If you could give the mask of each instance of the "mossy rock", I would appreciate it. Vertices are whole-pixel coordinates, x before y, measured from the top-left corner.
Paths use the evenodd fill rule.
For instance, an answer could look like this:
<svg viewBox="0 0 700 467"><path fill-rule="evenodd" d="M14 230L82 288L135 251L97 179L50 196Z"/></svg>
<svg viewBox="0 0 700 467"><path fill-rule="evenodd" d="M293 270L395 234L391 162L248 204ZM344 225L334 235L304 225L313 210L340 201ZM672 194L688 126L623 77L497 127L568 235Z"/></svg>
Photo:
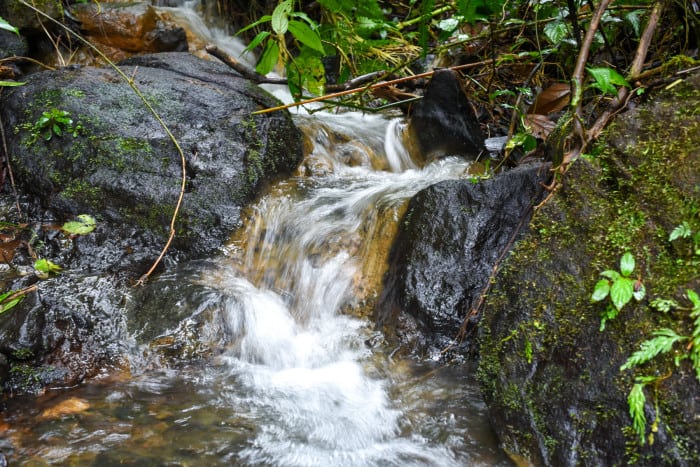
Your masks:
<svg viewBox="0 0 700 467"><path fill-rule="evenodd" d="M501 268L488 299L479 328L480 352L479 381L496 430L505 449L538 465L619 465L636 462L645 465L700 465L700 385L688 359L675 366L672 354L658 357L634 371L620 371L620 367L656 329L668 327L683 335L690 335L693 327L687 311L664 314L649 307L653 298L673 299L687 307L686 288L700 292L700 259L686 243L669 241L669 232L685 221L695 232L700 229L700 75L696 75L617 119L594 150L595 155L577 160L564 177L562 189L534 216L529 234L517 244ZM619 259L627 250L637 259L633 277L645 284L647 295L641 302L632 301L601 331L601 316L606 303L591 303L591 294L604 269L619 269ZM638 375L663 376L657 383L645 387L647 430L644 444L632 430L627 397ZM677 356L685 350L679 346Z"/></svg>

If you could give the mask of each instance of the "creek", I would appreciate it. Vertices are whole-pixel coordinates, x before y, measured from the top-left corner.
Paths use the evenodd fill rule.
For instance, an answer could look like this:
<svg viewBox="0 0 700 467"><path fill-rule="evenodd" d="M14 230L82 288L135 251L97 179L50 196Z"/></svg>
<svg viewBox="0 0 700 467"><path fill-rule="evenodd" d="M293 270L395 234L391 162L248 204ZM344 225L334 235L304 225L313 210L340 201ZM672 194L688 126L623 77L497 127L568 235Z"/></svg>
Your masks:
<svg viewBox="0 0 700 467"><path fill-rule="evenodd" d="M4 417L6 438L0 441L0 448L19 465L51 464L74 465L257 465L308 466L316 465L389 466L512 465L498 446L474 377L474 362L438 363L438 356L426 355L421 359L396 355L364 312L376 297L376 279L407 200L421 189L440 181L464 176L469 163L457 158L442 159L419 169L411 161L401 143L399 120L350 112L340 114L299 112L293 117L309 142L304 162L296 175L273 184L248 211L245 223L217 258L180 265L154 279L151 285L164 300L149 303L150 312L128 304L129 352L122 371L112 371L77 388L53 391L37 399L10 399ZM174 312L163 303L175 304L182 323L207 317L199 338L221 347L210 359L173 363L148 344L148 329L167 326L153 322ZM190 5L171 9L173 16L200 23ZM226 35L210 32L209 39Z"/></svg>

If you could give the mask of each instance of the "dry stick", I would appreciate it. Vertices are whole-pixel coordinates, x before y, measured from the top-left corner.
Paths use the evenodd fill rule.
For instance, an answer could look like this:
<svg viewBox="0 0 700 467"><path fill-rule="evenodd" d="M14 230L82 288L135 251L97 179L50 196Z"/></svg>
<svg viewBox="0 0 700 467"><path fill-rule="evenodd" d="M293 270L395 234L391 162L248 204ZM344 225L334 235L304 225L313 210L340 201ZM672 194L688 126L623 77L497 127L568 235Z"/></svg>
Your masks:
<svg viewBox="0 0 700 467"><path fill-rule="evenodd" d="M12 169L4 129L4 123L0 115L0 137L2 140L3 152L4 150L6 164L16 205L18 212L19 221L23 221L23 213L19 201L19 196L17 191Z"/></svg>
<svg viewBox="0 0 700 467"><path fill-rule="evenodd" d="M380 88L385 87L404 82L431 76L435 73L435 70L418 74L373 84L368 86L338 92L312 98L305 100L252 112L252 116L277 111L321 101L352 94L360 92L371 91ZM456 71L486 65L495 62L497 59L489 59L478 62L450 67L445 69Z"/></svg>
<svg viewBox="0 0 700 467"><path fill-rule="evenodd" d="M142 101L144 105L159 123L175 146L180 156L182 173L180 190L177 202L170 223L170 234L161 252L148 271L144 274L136 281L135 285L143 285L148 278L154 271L160 263L171 245L175 235L175 224L184 197L186 185L186 161L183 150L174 136L168 127L140 90L136 85L133 77L129 77L118 67L98 48L77 33L32 5L28 4L25 0L19 0L20 3L30 9L54 23L63 28L82 43L93 50L102 58L123 78Z"/></svg>

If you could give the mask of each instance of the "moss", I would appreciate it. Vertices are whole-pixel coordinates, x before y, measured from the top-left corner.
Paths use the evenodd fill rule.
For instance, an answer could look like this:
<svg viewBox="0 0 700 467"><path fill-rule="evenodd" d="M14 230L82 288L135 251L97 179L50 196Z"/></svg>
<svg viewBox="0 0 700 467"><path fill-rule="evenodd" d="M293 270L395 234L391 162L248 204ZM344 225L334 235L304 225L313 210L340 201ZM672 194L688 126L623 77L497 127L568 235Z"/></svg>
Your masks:
<svg viewBox="0 0 700 467"><path fill-rule="evenodd" d="M663 430L671 439L665 444L632 448L629 438L625 448L625 426L630 423L625 399L634 379L633 372L619 373L619 366L655 328L670 327L688 335L690 322L686 315L660 314L650 309L647 302L625 308L603 333L597 331L604 306L590 303L590 295L601 271L618 267L620 256L629 249L639 263L635 271L646 286L649 297L673 298L682 303L684 288L700 286L700 261L694 261L668 241L669 231L685 220L699 224L698 207L700 196L700 138L700 90L680 84L671 96L655 102L607 130L604 140L593 149L596 156L577 161L566 176L564 188L534 216L529 234L517 244L500 270L489 297L480 332L481 356L478 377L488 405L513 426L499 431L502 439L514 439L508 449L516 448L535 462L556 463L564 460L566 450L575 447L577 459L601 462L601 452L612 450L603 460L615 464L627 459L659 459L676 450L687 462L698 462L697 445L697 426L691 427L683 414L690 393L698 386L684 361L680 370L674 368L672 358L654 360L644 368L643 374L675 374L670 383L659 386L658 394ZM532 376L522 348L529 342L536 371ZM574 406L579 414L566 421L561 409ZM526 426L534 427L537 437L522 436ZM537 438L544 442L544 450L532 441ZM515 328L520 335L507 340ZM643 129L631 134L629 126ZM545 453L554 458L539 459Z"/></svg>

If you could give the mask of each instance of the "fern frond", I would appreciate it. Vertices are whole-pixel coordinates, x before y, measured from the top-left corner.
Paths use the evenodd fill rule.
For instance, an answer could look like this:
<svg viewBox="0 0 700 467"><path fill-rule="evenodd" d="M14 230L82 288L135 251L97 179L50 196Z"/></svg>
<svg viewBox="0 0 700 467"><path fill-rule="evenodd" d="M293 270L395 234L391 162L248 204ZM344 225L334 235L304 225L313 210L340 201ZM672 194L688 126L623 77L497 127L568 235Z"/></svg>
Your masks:
<svg viewBox="0 0 700 467"><path fill-rule="evenodd" d="M644 407L646 400L643 390L645 384L641 383L635 383L628 396L629 413L632 420L632 426L634 430L640 438L640 444L644 444L645 440L644 436L646 431L646 420L644 412Z"/></svg>
<svg viewBox="0 0 700 467"><path fill-rule="evenodd" d="M631 355L620 369L622 371L647 362L659 354L669 352L675 343L688 339L688 337L679 335L672 330L667 328L663 328L653 332L654 338L643 342L640 346L640 349Z"/></svg>

